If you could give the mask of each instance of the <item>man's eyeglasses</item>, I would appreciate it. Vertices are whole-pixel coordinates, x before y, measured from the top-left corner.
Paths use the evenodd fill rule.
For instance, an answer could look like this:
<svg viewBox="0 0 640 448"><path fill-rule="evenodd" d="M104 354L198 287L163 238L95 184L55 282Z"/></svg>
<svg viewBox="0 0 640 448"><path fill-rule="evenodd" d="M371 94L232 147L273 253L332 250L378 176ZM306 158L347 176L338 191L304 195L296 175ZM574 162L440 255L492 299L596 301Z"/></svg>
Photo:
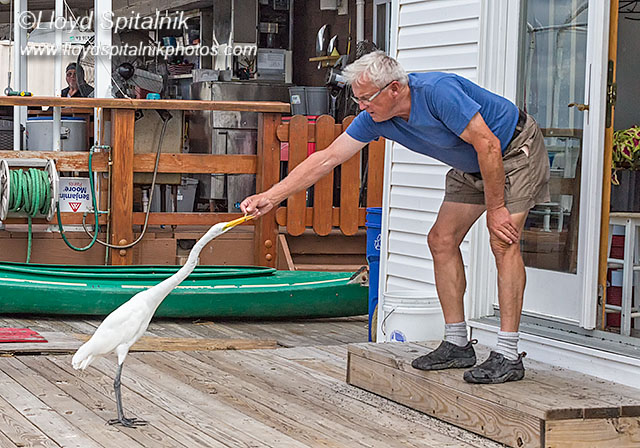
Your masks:
<svg viewBox="0 0 640 448"><path fill-rule="evenodd" d="M384 89L385 89L395 81L395 80L390 82L380 89L375 93L368 98L360 98L353 96L350 98L357 104L370 104L377 96L381 94Z"/></svg>

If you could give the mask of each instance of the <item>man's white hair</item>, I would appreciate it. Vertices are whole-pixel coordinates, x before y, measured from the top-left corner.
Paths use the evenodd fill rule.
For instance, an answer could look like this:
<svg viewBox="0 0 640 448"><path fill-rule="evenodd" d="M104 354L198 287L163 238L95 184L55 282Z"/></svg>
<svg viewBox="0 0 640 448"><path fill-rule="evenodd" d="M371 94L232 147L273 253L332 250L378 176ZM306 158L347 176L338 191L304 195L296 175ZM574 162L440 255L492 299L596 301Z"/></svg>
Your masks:
<svg viewBox="0 0 640 448"><path fill-rule="evenodd" d="M381 88L393 81L397 81L401 84L408 85L408 78L407 74L403 68L398 62L381 51L376 51L368 54L361 57L345 68L343 74L350 85L365 77L376 86Z"/></svg>

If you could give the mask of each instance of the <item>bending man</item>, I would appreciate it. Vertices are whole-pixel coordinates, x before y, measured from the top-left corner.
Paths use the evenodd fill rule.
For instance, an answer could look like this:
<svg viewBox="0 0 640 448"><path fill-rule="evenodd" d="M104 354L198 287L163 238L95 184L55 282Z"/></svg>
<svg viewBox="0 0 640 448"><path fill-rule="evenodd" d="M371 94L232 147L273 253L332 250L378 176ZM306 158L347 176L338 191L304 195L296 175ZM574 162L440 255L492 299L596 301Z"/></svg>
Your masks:
<svg viewBox="0 0 640 448"><path fill-rule="evenodd" d="M425 370L474 367L464 373L464 380L474 383L499 383L522 379L524 375L523 354L518 354L519 327L525 283L525 270L519 247L520 234L529 210L537 203L548 201L549 161L540 130L534 119L518 109L513 103L457 75L439 72L407 74L397 62L380 51L364 56L346 68L345 73L361 111L346 131L325 150L313 154L291 172L287 177L267 191L247 198L241 204L242 211L261 216L287 197L308 187L359 151L369 142L382 136L397 142L411 150L437 159L453 167L447 174L445 196L436 221L428 234L428 245L433 256L436 287L445 318L445 339L437 349L412 361L413 368ZM477 366L473 342L468 340L463 301L466 284L463 262L459 247L469 229L486 210L491 247L497 266L501 325L497 347L483 363Z"/></svg>

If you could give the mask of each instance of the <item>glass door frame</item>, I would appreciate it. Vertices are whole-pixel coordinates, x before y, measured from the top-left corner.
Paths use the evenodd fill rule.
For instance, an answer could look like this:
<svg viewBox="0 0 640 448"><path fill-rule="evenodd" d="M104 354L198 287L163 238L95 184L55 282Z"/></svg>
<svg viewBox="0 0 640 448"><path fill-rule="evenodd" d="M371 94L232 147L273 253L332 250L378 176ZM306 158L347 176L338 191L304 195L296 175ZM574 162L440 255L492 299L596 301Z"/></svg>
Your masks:
<svg viewBox="0 0 640 448"><path fill-rule="evenodd" d="M589 104L589 110L585 111L584 122L580 212L580 227L578 239L578 266L576 275L580 277L578 295L582 297L581 309L576 324L586 329L596 328L598 292L598 267L600 236L600 223L602 203L603 157L606 103L606 85L609 33L609 3L597 0L589 0L586 59L585 104ZM517 94L518 68L520 57L520 20L521 3L507 0L482 1L479 73L479 82L485 87L514 101ZM468 315L474 318L493 314L493 308L497 301L497 292L495 284L495 270L483 219L472 229L474 245L472 269L470 273L471 303Z"/></svg>

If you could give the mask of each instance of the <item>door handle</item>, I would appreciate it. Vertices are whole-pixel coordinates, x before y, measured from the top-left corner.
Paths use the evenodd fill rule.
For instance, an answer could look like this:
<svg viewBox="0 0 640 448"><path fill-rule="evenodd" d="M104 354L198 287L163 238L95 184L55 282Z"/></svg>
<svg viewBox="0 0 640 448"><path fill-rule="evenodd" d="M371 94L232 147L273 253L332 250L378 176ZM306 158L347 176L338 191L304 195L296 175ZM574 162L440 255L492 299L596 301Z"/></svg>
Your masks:
<svg viewBox="0 0 640 448"><path fill-rule="evenodd" d="M584 112L582 111L589 110L589 105L587 104L575 103L573 102L568 104L568 107L577 107L579 111Z"/></svg>

